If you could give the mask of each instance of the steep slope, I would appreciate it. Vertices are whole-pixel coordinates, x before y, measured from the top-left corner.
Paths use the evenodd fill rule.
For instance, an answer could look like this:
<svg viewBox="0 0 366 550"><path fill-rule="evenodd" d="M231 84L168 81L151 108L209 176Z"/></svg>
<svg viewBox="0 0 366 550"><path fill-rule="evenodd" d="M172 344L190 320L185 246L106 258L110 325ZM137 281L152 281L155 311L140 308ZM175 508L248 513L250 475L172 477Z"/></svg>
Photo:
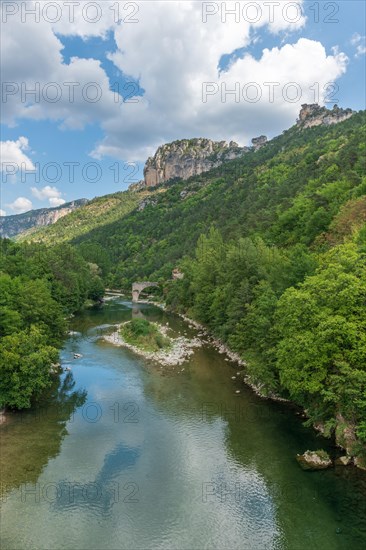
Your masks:
<svg viewBox="0 0 366 550"><path fill-rule="evenodd" d="M56 221L84 205L88 202L87 199L79 199L62 205L58 207L32 210L22 214L0 217L0 237L5 238L13 238L19 234L31 229L54 224Z"/></svg>
<svg viewBox="0 0 366 550"><path fill-rule="evenodd" d="M18 237L18 241L30 240L40 242L47 244L54 244L72 240L88 233L95 228L104 226L122 218L145 201L152 195L162 191L154 191L144 190L139 193L129 191L116 193L95 198L76 211L57 221L53 226L45 228L34 228Z"/></svg>
<svg viewBox="0 0 366 550"><path fill-rule="evenodd" d="M358 200L363 202L366 189L364 173L364 153L365 113L359 113L337 125L313 127L303 130L295 126L256 151L249 152L242 158L228 162L215 169L185 181L178 181L168 187L165 193L158 194L141 208L132 210L112 223L95 224L95 230L74 236L73 242L78 245L88 244L90 254L93 244L103 246L113 265L111 274L115 285L137 278L156 277L168 277L175 263L185 255L193 255L198 237L213 224L221 230L225 240L242 236L261 235L267 243L287 247L300 242L307 246L326 246L327 234L333 231L334 220L348 201ZM362 220L362 207L353 209L355 219L349 219L349 231ZM48 241L51 228L43 234ZM140 190L135 198L142 196Z"/></svg>
<svg viewBox="0 0 366 550"><path fill-rule="evenodd" d="M144 184L149 187L157 185L173 179L185 179L208 171L230 160L241 157L251 149L247 147L239 147L237 143L233 142L228 143L224 141L216 142L208 139L199 138L180 140L159 147L154 156L147 159L144 170Z"/></svg>

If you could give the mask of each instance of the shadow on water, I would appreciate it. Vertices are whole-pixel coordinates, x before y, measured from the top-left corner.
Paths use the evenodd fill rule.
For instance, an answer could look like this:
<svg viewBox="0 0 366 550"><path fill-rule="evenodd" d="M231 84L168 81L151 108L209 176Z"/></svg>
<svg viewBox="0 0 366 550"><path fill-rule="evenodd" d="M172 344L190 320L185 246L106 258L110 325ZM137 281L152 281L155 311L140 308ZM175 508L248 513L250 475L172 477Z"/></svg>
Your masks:
<svg viewBox="0 0 366 550"><path fill-rule="evenodd" d="M86 485L62 480L58 483L59 490L58 497L52 504L52 508L54 512L61 512L66 511L71 508L81 510L90 508L90 504L94 504L96 514L101 514L106 517L111 513L113 505L118 502L119 496L119 488L117 480L124 471L136 465L141 452L140 448L133 448L129 447L123 443L119 443L111 451L106 454L103 465L95 477L94 481L90 482ZM133 496L135 483L129 483L130 489L130 496Z"/></svg>
<svg viewBox="0 0 366 550"><path fill-rule="evenodd" d="M52 385L39 403L32 409L8 414L6 423L1 427L1 443L0 466L2 483L1 484L1 495L26 483L35 483L50 459L54 458L59 454L62 441L67 434L66 424L78 408L85 403L88 393L84 390L75 390L75 381L72 373L68 371L66 375L55 377Z"/></svg>

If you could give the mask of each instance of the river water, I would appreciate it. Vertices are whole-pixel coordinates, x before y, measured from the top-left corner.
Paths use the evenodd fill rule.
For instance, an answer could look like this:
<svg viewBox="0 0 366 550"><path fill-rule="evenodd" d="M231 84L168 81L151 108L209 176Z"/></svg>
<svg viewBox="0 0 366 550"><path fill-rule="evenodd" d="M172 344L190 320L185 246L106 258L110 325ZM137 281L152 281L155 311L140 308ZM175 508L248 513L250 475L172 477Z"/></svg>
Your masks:
<svg viewBox="0 0 366 550"><path fill-rule="evenodd" d="M77 333L69 337L62 352L62 363L72 369L61 376L37 410L11 416L1 430L2 454L1 549L33 549L170 549L241 549L245 550L284 549L360 549L366 547L366 475L350 466L319 472L303 472L297 464L295 455L308 449L324 448L334 452L329 442L305 427L296 411L288 405L262 400L240 382L232 379L238 369L210 346L201 347L183 366L161 368L130 352L104 342L100 335L111 330L109 325L139 316L169 324L176 334L187 332L188 338L197 334L184 321L147 304L134 305L120 298L109 301L102 309L85 312L74 319L72 328ZM74 353L82 353L82 358L74 359Z"/></svg>

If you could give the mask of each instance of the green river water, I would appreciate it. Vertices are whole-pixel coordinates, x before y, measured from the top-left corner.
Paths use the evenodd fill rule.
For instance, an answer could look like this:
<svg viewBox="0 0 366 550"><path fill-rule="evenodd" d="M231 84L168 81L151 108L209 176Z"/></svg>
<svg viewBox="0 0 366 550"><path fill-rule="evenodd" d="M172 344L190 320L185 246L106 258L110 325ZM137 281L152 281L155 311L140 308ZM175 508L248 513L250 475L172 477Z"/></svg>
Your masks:
<svg viewBox="0 0 366 550"><path fill-rule="evenodd" d="M303 472L295 460L296 453L323 448L335 453L331 443L304 426L295 408L261 399L239 381L231 378L239 368L208 345L198 349L183 366L161 368L127 350L106 343L100 335L111 330L111 324L131 319L135 315L169 324L174 331L194 336L197 332L180 319L147 304L134 305L120 298L108 301L102 309L85 312L73 320L74 335L69 337L62 352L62 364L72 369L60 377L38 410L10 416L1 429L2 500L1 505L1 549L33 549L159 549L163 550L224 549L262 550L266 549L313 550L366 549L366 474L351 467L340 467L320 472ZM74 360L73 353L82 353L82 358Z"/></svg>

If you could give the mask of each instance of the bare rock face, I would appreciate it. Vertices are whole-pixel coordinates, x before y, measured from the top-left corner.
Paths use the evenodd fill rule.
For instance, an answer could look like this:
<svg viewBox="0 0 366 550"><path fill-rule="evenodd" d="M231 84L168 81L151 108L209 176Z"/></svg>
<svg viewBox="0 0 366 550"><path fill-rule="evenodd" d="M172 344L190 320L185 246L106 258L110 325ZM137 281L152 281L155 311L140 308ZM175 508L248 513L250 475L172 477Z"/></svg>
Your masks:
<svg viewBox="0 0 366 550"><path fill-rule="evenodd" d="M348 456L339 456L335 461L335 465L340 466L347 466L351 464L352 462L352 458Z"/></svg>
<svg viewBox="0 0 366 550"><path fill-rule="evenodd" d="M183 279L184 278L184 274L181 272L179 268L174 268L172 271L172 279L175 280Z"/></svg>
<svg viewBox="0 0 366 550"><path fill-rule="evenodd" d="M259 149L264 146L267 142L267 138L265 135L261 135L261 136L253 138L251 141L255 151Z"/></svg>
<svg viewBox="0 0 366 550"><path fill-rule="evenodd" d="M147 187L153 187L170 180L184 180L215 168L226 162L240 157L250 151L257 151L269 142L264 134L253 138L251 147L241 147L234 141L227 142L223 140L219 142L204 138L185 139L176 141L160 146L153 157L147 159L144 169L144 180L128 187L132 191L138 191ZM355 113L350 109L342 109L336 105L330 110L317 104L303 104L296 124L301 130L307 128L320 125L329 125L341 122L351 117Z"/></svg>
<svg viewBox="0 0 366 550"><path fill-rule="evenodd" d="M144 179L146 187L155 186L166 181L178 178L184 180L207 171L220 165L224 162L238 158L250 150L248 147L239 147L238 144L232 141L228 144L226 141L217 142L207 139L199 138L175 141L159 147L154 156L149 158L145 164L144 173Z"/></svg>
<svg viewBox="0 0 366 550"><path fill-rule="evenodd" d="M132 184L128 187L128 190L131 191L136 192L144 189L145 188L145 184L144 180L141 180L137 182Z"/></svg>
<svg viewBox="0 0 366 550"><path fill-rule="evenodd" d="M328 454L324 450L312 451L307 450L304 454L295 456L300 466L305 470L319 470L328 468L332 466L332 462Z"/></svg>
<svg viewBox="0 0 366 550"><path fill-rule="evenodd" d="M345 109L339 108L336 104L331 111L325 107L321 107L317 104L303 104L299 116L297 123L297 125L303 128L307 128L322 125L329 125L341 122L351 117L355 112L350 109Z"/></svg>
<svg viewBox="0 0 366 550"><path fill-rule="evenodd" d="M54 224L59 219L87 203L87 199L81 199L53 208L46 208L30 211L22 214L0 217L0 237L5 238L11 238L23 232L32 228Z"/></svg>

